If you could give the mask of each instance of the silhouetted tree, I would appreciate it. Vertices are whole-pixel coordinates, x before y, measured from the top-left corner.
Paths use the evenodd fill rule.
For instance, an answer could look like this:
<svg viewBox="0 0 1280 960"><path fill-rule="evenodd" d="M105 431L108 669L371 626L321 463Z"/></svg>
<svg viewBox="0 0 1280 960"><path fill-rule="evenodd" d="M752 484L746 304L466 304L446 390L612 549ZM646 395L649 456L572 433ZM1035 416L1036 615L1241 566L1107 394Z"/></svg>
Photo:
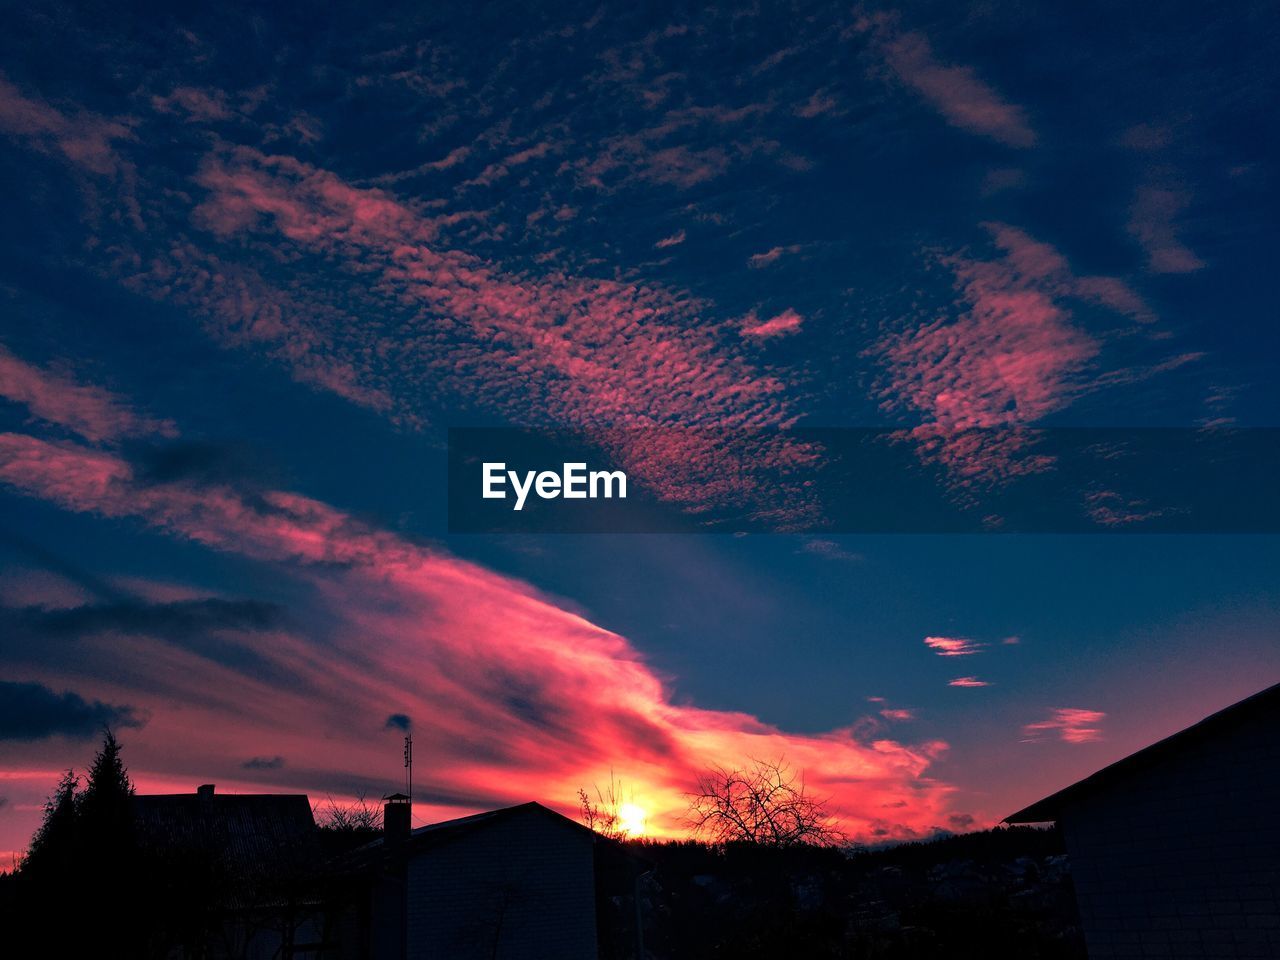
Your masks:
<svg viewBox="0 0 1280 960"><path fill-rule="evenodd" d="M597 785L593 785L597 799L593 800L585 788L579 788L578 793L580 819L588 828L609 839L620 840L626 837L622 821L622 784L615 780L612 770L607 789L603 790Z"/></svg>
<svg viewBox="0 0 1280 960"><path fill-rule="evenodd" d="M70 771L64 775L46 805L45 816L20 871L23 907L13 926L14 941L48 945L55 936L91 943L98 956L135 956L141 911L153 899L139 888L144 877L133 845L131 798L134 791L121 757L120 745L110 730L106 730L82 792L78 790L79 779Z"/></svg>
<svg viewBox="0 0 1280 960"><path fill-rule="evenodd" d="M130 810L130 799L134 794L134 788L121 757L121 746L111 730L107 728L104 733L104 740L91 766L80 807L86 824L99 821L105 824L117 824L128 818Z"/></svg>
<svg viewBox="0 0 1280 960"><path fill-rule="evenodd" d="M111 870L115 860L124 854L132 839L132 822L131 799L135 791L121 756L121 746L109 728L104 731L104 740L90 768L85 789L78 803L80 829L86 866L90 869Z"/></svg>
<svg viewBox="0 0 1280 960"><path fill-rule="evenodd" d="M78 828L79 779L72 770L68 770L45 803L43 820L33 837L27 854L22 863L22 871L29 876L52 877L70 870L74 859Z"/></svg>
<svg viewBox="0 0 1280 960"><path fill-rule="evenodd" d="M840 846L848 841L824 799L817 799L807 792L803 778L792 771L783 759L768 761L753 759L745 769L713 768L699 777L696 792L689 794L690 810L687 820L693 831L716 843L742 842L773 847L788 847L800 845Z"/></svg>

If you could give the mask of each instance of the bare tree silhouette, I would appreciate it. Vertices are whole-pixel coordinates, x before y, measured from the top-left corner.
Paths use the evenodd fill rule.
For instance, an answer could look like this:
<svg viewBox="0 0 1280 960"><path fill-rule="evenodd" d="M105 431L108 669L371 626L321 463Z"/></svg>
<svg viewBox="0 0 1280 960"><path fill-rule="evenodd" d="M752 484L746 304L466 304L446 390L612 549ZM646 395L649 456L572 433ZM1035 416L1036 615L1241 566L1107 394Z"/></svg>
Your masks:
<svg viewBox="0 0 1280 960"><path fill-rule="evenodd" d="M623 827L622 806L626 802L622 796L622 783L616 780L611 769L609 784L603 791L598 785L593 785L596 799L592 800L590 793L584 788L578 789L579 815L584 824L597 833L607 838L616 840L625 839L626 833Z"/></svg>
<svg viewBox="0 0 1280 960"><path fill-rule="evenodd" d="M332 796L328 797L325 807L315 809L316 825L322 829L340 833L376 832L382 829L382 813L376 804L369 804L363 791L356 795L355 803L343 805L337 802Z"/></svg>
<svg viewBox="0 0 1280 960"><path fill-rule="evenodd" d="M848 841L836 818L828 809L827 800L813 797L807 790L802 775L795 773L783 759L768 761L753 758L743 770L715 766L699 777L696 791L689 794L690 809L686 820L693 831L714 843L742 842L771 847L790 847L804 844L827 847L844 845Z"/></svg>

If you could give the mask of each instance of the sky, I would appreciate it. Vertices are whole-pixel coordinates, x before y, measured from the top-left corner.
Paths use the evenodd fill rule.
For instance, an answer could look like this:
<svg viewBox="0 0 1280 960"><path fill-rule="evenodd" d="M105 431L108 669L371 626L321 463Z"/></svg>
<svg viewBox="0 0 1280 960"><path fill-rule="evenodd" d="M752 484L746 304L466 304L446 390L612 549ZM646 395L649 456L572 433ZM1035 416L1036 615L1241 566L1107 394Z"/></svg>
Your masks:
<svg viewBox="0 0 1280 960"><path fill-rule="evenodd" d="M1124 5L993 4L650 6L607 4L237 6L184 13L118 4L26 5L0 37L0 860L19 858L61 771L86 768L104 723L116 730L139 791L307 792L316 803L380 797L402 786L401 737L413 732L416 823L534 799L572 814L578 789L617 783L652 835L678 835L699 772L783 757L865 843L981 827L1280 678L1280 545L1275 534L1143 534L1141 505L1105 488L1089 495L1099 532L1074 535L823 531L804 489L813 451L790 432L803 427L894 427L946 496L964 500L1046 468L1024 438L1038 427L1280 427L1275 287L1277 12L1269 3ZM449 533L446 431L457 426L568 430L627 469L674 516L743 508L767 533Z"/></svg>

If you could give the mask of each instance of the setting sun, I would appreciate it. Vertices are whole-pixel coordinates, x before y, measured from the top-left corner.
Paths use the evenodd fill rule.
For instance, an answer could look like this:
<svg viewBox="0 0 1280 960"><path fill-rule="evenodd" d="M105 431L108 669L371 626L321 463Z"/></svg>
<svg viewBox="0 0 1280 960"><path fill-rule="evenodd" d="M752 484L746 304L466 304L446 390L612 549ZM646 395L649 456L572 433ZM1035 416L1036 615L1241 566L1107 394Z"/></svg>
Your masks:
<svg viewBox="0 0 1280 960"><path fill-rule="evenodd" d="M644 834L646 829L646 810L633 803L627 803L620 806L618 812L618 826L621 831L630 837L636 837Z"/></svg>

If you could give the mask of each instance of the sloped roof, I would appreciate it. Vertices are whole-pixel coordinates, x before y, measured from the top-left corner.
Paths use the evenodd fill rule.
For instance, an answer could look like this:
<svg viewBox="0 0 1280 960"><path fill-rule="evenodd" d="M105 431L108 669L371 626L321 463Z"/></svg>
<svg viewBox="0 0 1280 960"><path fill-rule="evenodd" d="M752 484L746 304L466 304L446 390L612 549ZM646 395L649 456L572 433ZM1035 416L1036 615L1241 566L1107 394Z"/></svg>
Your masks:
<svg viewBox="0 0 1280 960"><path fill-rule="evenodd" d="M313 838L316 828L307 795L265 794L215 794L204 796L191 794L139 795L132 798L135 827L141 840L162 849L205 848L214 847L231 863L248 866L295 854Z"/></svg>
<svg viewBox="0 0 1280 960"><path fill-rule="evenodd" d="M604 837L584 825L537 802L529 802L419 827L411 832L405 847L415 854L429 850L520 816L533 815L547 818L556 824L589 840L593 845L598 870L605 870L615 877L632 877L651 868L649 861L618 841ZM379 862L388 852L384 836L353 851L350 863L354 866L362 863L368 865Z"/></svg>
<svg viewBox="0 0 1280 960"><path fill-rule="evenodd" d="M434 846L475 831L483 829L520 815L533 814L545 816L563 826L582 833L593 838L598 836L584 825L576 822L537 802L529 802L517 805L423 826L410 831L409 841L415 847ZM367 850L382 847L384 839L380 838L365 846Z"/></svg>
<svg viewBox="0 0 1280 960"><path fill-rule="evenodd" d="M1263 720L1280 725L1280 684L1276 684L1220 711L1189 727L1108 766L1090 776L1006 817L1003 822L1011 824L1046 822L1059 819L1064 809L1088 794L1106 790L1132 775L1178 756L1197 744L1222 737L1243 724Z"/></svg>

